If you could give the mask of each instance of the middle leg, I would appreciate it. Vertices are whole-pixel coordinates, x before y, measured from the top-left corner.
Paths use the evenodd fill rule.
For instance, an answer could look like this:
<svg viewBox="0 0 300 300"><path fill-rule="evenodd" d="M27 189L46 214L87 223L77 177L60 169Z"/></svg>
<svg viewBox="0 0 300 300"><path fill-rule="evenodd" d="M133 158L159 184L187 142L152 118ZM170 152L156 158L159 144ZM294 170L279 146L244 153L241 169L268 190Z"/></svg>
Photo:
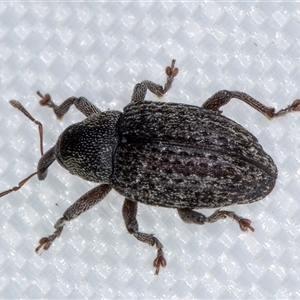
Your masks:
<svg viewBox="0 0 300 300"><path fill-rule="evenodd" d="M122 212L125 224L127 229L129 233L134 235L136 239L137 239L142 242L149 244L150 246L154 246L155 245L157 249L157 256L152 265L156 268L155 275L158 275L161 266L164 267L166 266L166 261L164 257L163 250L162 251L163 246L160 241L151 234L149 234L143 233L138 231L138 223L136 219L137 211L137 202L132 201L126 198L123 205Z"/></svg>
<svg viewBox="0 0 300 300"><path fill-rule="evenodd" d="M142 81L142 82L135 85L132 96L131 101L132 102L139 103L144 101L146 95L147 89L157 96L161 97L171 88L174 78L178 73L179 72L178 68L175 68L175 60L172 60L171 65L166 68L165 72L167 76L167 80L164 86L164 87L148 80Z"/></svg>

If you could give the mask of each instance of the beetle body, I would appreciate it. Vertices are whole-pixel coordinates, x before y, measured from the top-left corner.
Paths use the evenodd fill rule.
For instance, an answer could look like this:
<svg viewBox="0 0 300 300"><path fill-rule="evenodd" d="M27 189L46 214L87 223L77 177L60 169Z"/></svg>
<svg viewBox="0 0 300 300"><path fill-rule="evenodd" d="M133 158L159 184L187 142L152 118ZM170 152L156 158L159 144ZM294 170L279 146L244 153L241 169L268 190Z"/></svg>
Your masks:
<svg viewBox="0 0 300 300"><path fill-rule="evenodd" d="M208 217L192 209L207 208L220 208L234 204L245 204L260 200L272 191L277 177L277 168L271 157L266 154L256 138L242 126L222 115L219 109L233 98L241 100L269 118L281 116L293 111L300 111L300 100L296 100L290 105L276 113L274 108L267 107L250 96L242 92L222 90L210 97L201 107L172 103L145 101L147 89L160 97L170 89L174 78L178 73L174 59L170 67L166 67L167 81L164 87L147 80L137 84L134 89L130 103L124 108L124 112L112 111L102 112L84 97L71 97L58 106L52 100L49 94L43 95L38 92L42 105L52 108L57 117L61 118L73 105L87 117L84 121L70 126L61 134L55 145L43 155L42 146L42 125L32 117L20 103L12 99L10 103L25 114L28 118L39 126L42 158L38 162L37 171L20 182L18 186L1 193L1 197L22 187L35 174L41 180L46 178L48 168L55 160L72 174L89 181L101 183L82 196L68 208L54 226L56 230L53 234L40 240L36 252L42 248L46 251L62 231L65 224L100 202L113 188L125 197L122 210L125 225L129 233L139 240L157 248L157 255L153 263L157 275L160 268L166 265L161 242L151 234L140 232L136 218L138 203L177 209L179 215L184 222L199 224L210 223L229 217L237 221L243 231L252 230L251 221L238 216L233 211L217 210Z"/></svg>
<svg viewBox="0 0 300 300"><path fill-rule="evenodd" d="M121 136L115 155L113 186L120 194L132 200L152 205L156 205L173 208L216 208L236 204L250 203L266 196L273 188L277 175L277 169L271 157L265 153L255 137L241 126L229 119L212 111L193 106L171 103L145 101L140 104L129 104L124 110L123 121L120 128Z"/></svg>
<svg viewBox="0 0 300 300"><path fill-rule="evenodd" d="M273 188L277 175L277 169L271 157L263 151L262 147L254 136L240 125L229 119L212 111L194 106L172 103L145 101L139 104L130 104L124 109L124 113L113 111L95 114L81 122L70 126L59 137L55 147L55 159L72 174L80 177L85 180L112 184L113 188L122 195L132 200L147 204L173 208L216 208L236 204L250 203L264 198Z"/></svg>

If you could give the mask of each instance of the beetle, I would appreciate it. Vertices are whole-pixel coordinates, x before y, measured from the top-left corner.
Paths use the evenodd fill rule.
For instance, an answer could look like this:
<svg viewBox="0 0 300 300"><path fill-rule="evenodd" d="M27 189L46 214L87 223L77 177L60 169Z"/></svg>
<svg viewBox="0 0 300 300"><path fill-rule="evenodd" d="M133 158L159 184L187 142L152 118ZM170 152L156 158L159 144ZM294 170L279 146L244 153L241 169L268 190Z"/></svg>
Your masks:
<svg viewBox="0 0 300 300"><path fill-rule="evenodd" d="M300 111L300 99L296 100L290 105L276 113L274 108L267 107L244 92L222 90L214 94L200 107L185 104L145 101L147 89L160 98L171 88L174 79L179 72L173 59L171 65L166 68L167 79L164 87L147 80L135 85L130 103L125 107L123 112L115 111L102 112L84 97L70 97L60 105L56 105L48 94L37 93L41 99L40 104L53 110L58 119L62 118L73 105L87 117L83 121L72 125L64 130L53 147L43 154L43 128L41 123L33 118L25 108L16 100L10 100L11 105L18 109L39 127L41 157L37 166L37 170L14 187L1 193L1 197L19 189L32 177L37 175L40 180L46 179L48 169L55 160L72 174L80 177L85 180L101 184L82 196L65 211L63 215L54 225L54 233L41 239L36 250L37 254L41 249L47 250L55 239L59 237L66 223L74 219L104 199L107 194L113 189L125 197L122 212L127 231L140 241L156 247L157 255L153 263L156 276L161 268L166 266L162 243L151 234L139 232L137 218L138 203L177 209L178 214L184 222L198 224L211 223L227 217L234 219L243 231L254 230L250 220L236 215L233 211L221 210L223 207L235 204L247 204L263 199L273 190L277 176L277 168L273 160L262 148L255 136L240 125L223 115L219 108L227 103L233 98L243 101L270 119L295 111ZM203 208L217 208L215 212L208 217L194 210Z"/></svg>

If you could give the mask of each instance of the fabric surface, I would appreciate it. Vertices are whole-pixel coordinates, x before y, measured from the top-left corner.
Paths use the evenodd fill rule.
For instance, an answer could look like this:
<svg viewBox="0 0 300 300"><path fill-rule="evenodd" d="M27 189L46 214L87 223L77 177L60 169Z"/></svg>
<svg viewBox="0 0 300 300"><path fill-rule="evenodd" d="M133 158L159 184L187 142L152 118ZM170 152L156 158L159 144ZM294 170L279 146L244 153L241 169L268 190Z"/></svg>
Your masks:
<svg viewBox="0 0 300 300"><path fill-rule="evenodd" d="M0 192L10 188L35 171L40 154L37 127L7 102L11 99L19 100L37 120L44 124L44 150L48 150L67 126L84 118L75 108L71 108L61 122L57 121L52 111L39 105L36 91L50 93L57 104L71 96L85 96L102 110L121 110L129 102L134 84L147 79L163 85L165 81L164 68L175 58L179 73L172 88L164 98L159 100L149 92L146 96L148 100L178 102L201 106L204 101L214 93L223 89L244 91L267 105L281 109L300 97L299 81L300 33L300 4L284 2L205 2L133 2L0 2L0 19L1 104L0 113ZM300 232L299 182L300 178L300 136L299 132L300 112L270 122L256 110L237 100L232 101L222 108L224 114L242 125L255 135L277 164L279 174L276 186L270 195L263 200L253 204L231 207L236 213L252 220L255 232L242 233L235 222L229 219L202 226L185 224L180 219L175 210L139 205L138 220L141 231L154 234L163 243L167 265L156 277L152 264L156 253L155 248L139 242L125 230L121 212L123 198L113 191L96 207L68 224L49 250L37 255L34 251L39 239L52 233L54 224L74 201L95 186L71 175L56 163L51 166L44 182L34 177L20 190L1 198L0 221L0 295L1 299L26 298L34 299L127 298L178 298L182 299L195 298L244 298L300 298L300 264L299 260ZM212 214L213 210L203 210L206 215Z"/></svg>

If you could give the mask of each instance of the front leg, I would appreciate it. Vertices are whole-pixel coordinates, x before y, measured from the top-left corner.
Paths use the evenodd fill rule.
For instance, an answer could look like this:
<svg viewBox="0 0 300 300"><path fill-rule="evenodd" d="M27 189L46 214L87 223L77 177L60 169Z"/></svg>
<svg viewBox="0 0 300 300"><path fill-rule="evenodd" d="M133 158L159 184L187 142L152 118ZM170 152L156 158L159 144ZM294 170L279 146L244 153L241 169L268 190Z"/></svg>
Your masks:
<svg viewBox="0 0 300 300"><path fill-rule="evenodd" d="M266 106L249 95L243 92L233 91L221 90L213 95L207 100L205 102L202 106L202 108L211 110L216 111L220 114L223 112L218 109L222 106L226 104L233 98L238 99L246 103L270 119L277 117L286 115L288 113L295 111L300 111L300 100L296 99L291 105L289 105L284 109L279 110L276 114L275 108L269 107Z"/></svg>
<svg viewBox="0 0 300 300"><path fill-rule="evenodd" d="M151 234L143 233L138 231L138 223L136 219L137 211L137 202L132 201L126 198L123 205L122 212L125 225L129 233L134 235L136 239L137 239L142 242L149 244L150 246L154 246L155 245L157 249L157 256L152 265L156 268L155 275L158 275L161 266L164 267L166 266L166 261L164 257L163 250L162 251L163 246L160 241Z"/></svg>
<svg viewBox="0 0 300 300"><path fill-rule="evenodd" d="M38 90L37 95L41 97L40 104L43 106L47 106L50 108L52 108L57 118L60 119L68 112L69 108L73 105L81 112L87 117L94 114L102 112L97 107L85 98L83 97L71 97L67 99L60 104L61 105L56 105L52 100L50 95L48 94L42 95Z"/></svg>
<svg viewBox="0 0 300 300"><path fill-rule="evenodd" d="M167 67L165 71L167 76L167 80L164 87L147 80L144 81L135 85L132 96L131 101L132 102L139 103L145 100L147 89L157 96L161 97L171 88L174 77L178 74L179 71L178 68L175 68L175 60L172 60L171 64L172 65Z"/></svg>
<svg viewBox="0 0 300 300"><path fill-rule="evenodd" d="M40 238L39 244L41 244L34 250L38 253L41 248L48 250L55 239L59 237L66 223L76 218L83 213L94 206L102 200L112 190L112 186L108 184L103 184L91 190L81 197L64 212L63 217L58 220L54 226L55 232L51 235L47 237Z"/></svg>

